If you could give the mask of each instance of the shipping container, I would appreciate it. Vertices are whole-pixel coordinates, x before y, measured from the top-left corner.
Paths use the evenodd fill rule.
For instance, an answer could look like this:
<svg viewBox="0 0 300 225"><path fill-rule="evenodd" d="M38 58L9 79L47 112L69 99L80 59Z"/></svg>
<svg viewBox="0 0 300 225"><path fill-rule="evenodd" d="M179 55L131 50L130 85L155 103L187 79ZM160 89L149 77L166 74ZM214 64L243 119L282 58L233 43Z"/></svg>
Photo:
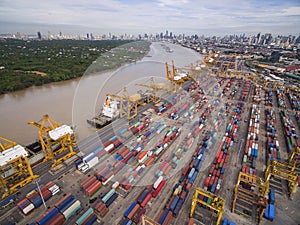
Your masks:
<svg viewBox="0 0 300 225"><path fill-rule="evenodd" d="M61 214L65 215L64 216L67 221L74 213L75 213L81 208L81 204L79 200L78 200Z"/></svg>

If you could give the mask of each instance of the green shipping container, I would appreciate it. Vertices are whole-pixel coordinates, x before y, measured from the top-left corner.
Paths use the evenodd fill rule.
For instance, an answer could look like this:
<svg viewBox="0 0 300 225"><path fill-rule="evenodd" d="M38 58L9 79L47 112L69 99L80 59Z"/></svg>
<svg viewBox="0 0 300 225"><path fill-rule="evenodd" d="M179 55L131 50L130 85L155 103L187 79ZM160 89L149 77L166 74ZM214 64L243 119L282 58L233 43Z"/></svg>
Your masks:
<svg viewBox="0 0 300 225"><path fill-rule="evenodd" d="M210 198L207 199L207 204L211 205L212 201L212 199Z"/></svg>
<svg viewBox="0 0 300 225"><path fill-rule="evenodd" d="M93 212L94 214L94 210L91 208L89 208L76 222L77 225L81 225Z"/></svg>
<svg viewBox="0 0 300 225"><path fill-rule="evenodd" d="M111 189L102 199L102 202L105 203L106 203L111 196L115 193L115 189Z"/></svg>

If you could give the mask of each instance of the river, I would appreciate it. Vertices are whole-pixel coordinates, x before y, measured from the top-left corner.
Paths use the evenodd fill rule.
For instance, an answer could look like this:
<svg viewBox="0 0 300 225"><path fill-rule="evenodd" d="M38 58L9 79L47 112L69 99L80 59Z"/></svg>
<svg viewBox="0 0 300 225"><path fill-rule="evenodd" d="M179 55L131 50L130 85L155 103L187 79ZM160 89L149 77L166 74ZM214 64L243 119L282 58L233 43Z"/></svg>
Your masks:
<svg viewBox="0 0 300 225"><path fill-rule="evenodd" d="M86 123L86 119L90 118L99 113L103 102L107 93L116 93L126 85L131 95L137 90L136 83L148 83L149 77L154 77L156 82L166 82L165 62L171 63L173 59L176 66L181 67L188 66L192 63L201 59L201 55L190 49L169 43L153 42L151 45L149 54L141 60L133 64L126 65L115 70L103 73L86 76L77 79L61 82L48 84L36 87L31 87L21 91L0 95L0 136L10 139L23 145L29 144L38 138L38 129L26 124L30 121L39 121L44 114L48 114L58 122L75 126L75 130L80 140L94 133L95 129L91 127ZM172 51L166 51L165 46L169 47Z"/></svg>

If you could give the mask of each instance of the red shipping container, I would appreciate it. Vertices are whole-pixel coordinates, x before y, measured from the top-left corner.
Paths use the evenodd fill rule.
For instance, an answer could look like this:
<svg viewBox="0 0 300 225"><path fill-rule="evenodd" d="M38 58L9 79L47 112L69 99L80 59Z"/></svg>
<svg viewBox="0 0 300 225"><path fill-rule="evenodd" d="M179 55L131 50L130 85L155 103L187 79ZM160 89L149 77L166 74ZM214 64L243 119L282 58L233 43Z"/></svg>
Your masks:
<svg viewBox="0 0 300 225"><path fill-rule="evenodd" d="M165 218L165 219L162 224L163 225L169 225L172 219L173 214L172 211L169 211L166 217ZM176 219L176 216L175 217Z"/></svg>
<svg viewBox="0 0 300 225"><path fill-rule="evenodd" d="M213 172L215 168L215 166L212 166L210 169L209 174L213 174Z"/></svg>
<svg viewBox="0 0 300 225"><path fill-rule="evenodd" d="M147 209L143 208L139 210L133 219L133 222L137 224L138 224L142 215L145 214L146 210Z"/></svg>
<svg viewBox="0 0 300 225"><path fill-rule="evenodd" d="M213 176L216 176L218 169L214 169L213 174Z"/></svg>
<svg viewBox="0 0 300 225"><path fill-rule="evenodd" d="M152 196L150 192L149 192L145 198L140 205L143 209L144 208L150 200Z"/></svg>
<svg viewBox="0 0 300 225"><path fill-rule="evenodd" d="M208 187L209 186L210 178L211 177L207 177L205 181L205 186Z"/></svg>

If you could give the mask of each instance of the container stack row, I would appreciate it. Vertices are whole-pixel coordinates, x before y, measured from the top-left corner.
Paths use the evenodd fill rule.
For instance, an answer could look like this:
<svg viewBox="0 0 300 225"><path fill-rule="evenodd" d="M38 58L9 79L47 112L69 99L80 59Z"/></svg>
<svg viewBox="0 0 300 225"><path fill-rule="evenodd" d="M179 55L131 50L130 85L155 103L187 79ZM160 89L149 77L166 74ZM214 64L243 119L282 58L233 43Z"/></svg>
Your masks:
<svg viewBox="0 0 300 225"><path fill-rule="evenodd" d="M258 105L253 104L251 110L249 124L247 138L246 143L243 160L243 163L251 162L253 168L256 168L256 159L258 156L258 144L259 136L260 116L260 109Z"/></svg>
<svg viewBox="0 0 300 225"><path fill-rule="evenodd" d="M31 225L36 225L34 224L43 225L53 225L53 224L57 225L61 225L63 224L71 218L74 214L80 210L81 206L81 204L79 200L75 199L73 195L70 193L68 193L52 207L50 208L44 213L39 217L38 217L36 221L30 224Z"/></svg>
<svg viewBox="0 0 300 225"><path fill-rule="evenodd" d="M253 98L253 102L256 104L260 104L261 100L262 100L261 97L261 87L260 85L256 85L256 86Z"/></svg>
<svg viewBox="0 0 300 225"><path fill-rule="evenodd" d="M287 110L281 110L280 113L281 119L284 129L284 133L287 145L288 153L291 153L296 147L300 147L300 143L298 137L297 133L296 135L296 130L291 118Z"/></svg>
<svg viewBox="0 0 300 225"><path fill-rule="evenodd" d="M290 101L292 108L293 109L297 111L300 111L300 105L299 100L295 94L290 92L288 93L288 97Z"/></svg>
<svg viewBox="0 0 300 225"><path fill-rule="evenodd" d="M270 189L268 196L268 204L264 214L264 217L269 220L272 221L275 219L275 191L274 189Z"/></svg>
<svg viewBox="0 0 300 225"><path fill-rule="evenodd" d="M279 144L277 131L276 128L276 124L275 109L273 108L268 108L264 111L266 111L266 122L267 128L266 126L267 132L267 151L266 158L267 162L269 160L275 159L280 162L281 160Z"/></svg>
<svg viewBox="0 0 300 225"><path fill-rule="evenodd" d="M285 109L286 108L286 104L284 90L282 87L279 87L276 91L278 102L278 106Z"/></svg>
<svg viewBox="0 0 300 225"><path fill-rule="evenodd" d="M243 103L241 101L236 108L229 124L227 125L226 132L221 142L215 158L211 167L209 171L209 173L205 181L204 189L209 191L217 195L219 193L221 186L223 178L223 174L224 174L227 167L227 163L229 162L231 150L231 146L233 145L236 134L238 129L240 116L241 116L241 112L243 107Z"/></svg>
<svg viewBox="0 0 300 225"><path fill-rule="evenodd" d="M230 123L227 125L226 132L223 138L212 166L210 169L209 174L205 181L204 189L209 191L217 195L221 187L222 181L226 167L227 163L229 160L231 149L238 127L242 111L243 112L244 102L240 100L245 100L249 93L251 86L250 82L246 81L244 84L240 82L239 86L243 86L242 91L239 98L240 101L238 102L231 119ZM203 201L210 205L212 204L212 199L202 195L199 195L198 198ZM200 205L205 208L205 205Z"/></svg>
<svg viewBox="0 0 300 225"><path fill-rule="evenodd" d="M60 190L59 186L54 183L51 181L44 186L39 189L34 190L27 194L25 198L18 203L17 204L17 205L21 212L25 215L27 215L43 204L43 199L45 202L47 201L54 195L61 191Z"/></svg>
<svg viewBox="0 0 300 225"><path fill-rule="evenodd" d="M91 208L90 208L82 214L79 218L78 220L77 218L75 225L92 225L97 219L96 215L95 214L93 209Z"/></svg>
<svg viewBox="0 0 300 225"><path fill-rule="evenodd" d="M265 92L265 105L268 106L273 107L273 92L270 90L269 90Z"/></svg>
<svg viewBox="0 0 300 225"><path fill-rule="evenodd" d="M173 217L177 217L186 199L190 189L194 183L198 175L201 168L202 164L205 159L205 153L213 143L212 144L212 139L215 138L216 133L214 130L213 133L207 134L204 138L199 144L193 154L193 158L187 166L183 168L179 182L174 185L172 190L172 194L167 201L165 206L158 215L155 220L159 224L170 224ZM206 111L205 109L206 117L210 114L213 109L213 106L208 106Z"/></svg>
<svg viewBox="0 0 300 225"><path fill-rule="evenodd" d="M96 176L92 175L90 176L81 182L80 187L83 192L88 196L90 197L94 196L97 192L102 187L102 183L98 180L97 180Z"/></svg>

